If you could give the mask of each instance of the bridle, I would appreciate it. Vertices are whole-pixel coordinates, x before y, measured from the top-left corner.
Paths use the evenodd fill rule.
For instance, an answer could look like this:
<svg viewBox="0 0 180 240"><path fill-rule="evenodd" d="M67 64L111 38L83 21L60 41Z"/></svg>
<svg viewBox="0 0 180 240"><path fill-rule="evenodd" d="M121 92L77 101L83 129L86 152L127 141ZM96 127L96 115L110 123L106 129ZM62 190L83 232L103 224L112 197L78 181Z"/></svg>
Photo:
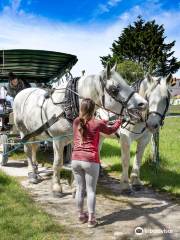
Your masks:
<svg viewBox="0 0 180 240"><path fill-rule="evenodd" d="M160 118L160 126L163 126L164 125L164 121L166 113L169 107L170 101L170 95L169 91L167 91L168 95L166 98L166 105L163 113L161 113L157 111L148 111L146 119L146 121L151 114L155 114L159 116ZM146 99L148 103L150 102Z"/></svg>
<svg viewBox="0 0 180 240"><path fill-rule="evenodd" d="M162 127L164 125L164 121L166 113L169 107L170 101L170 94L168 90L167 92L168 96L166 98L166 104L165 109L163 113L161 113L157 111L148 111L145 118L143 122L145 123L145 127L139 132L135 132L130 130L126 128L128 124L135 125L133 122L129 121L128 121L124 124L126 125L121 127L124 128L130 132L134 133L135 134L141 134L146 130L147 126L147 120L151 114L155 114L159 116L160 118L160 126ZM140 81L135 82L132 86L135 90L135 91L139 92L141 83L142 83L142 80ZM157 82L153 87L151 90L151 91L155 89L160 83L160 81L157 81ZM145 98L148 103L148 110L149 108L149 99L146 94ZM143 117L141 120L142 121Z"/></svg>
<svg viewBox="0 0 180 240"><path fill-rule="evenodd" d="M113 85L112 85L108 88L107 89L106 84L105 84L103 79L100 75L100 80L102 88L103 93L101 99L102 105L104 109L106 109L105 106L105 91L117 102L119 102L122 106L120 113L116 115L122 116L123 114L124 109L127 108L127 105L130 100L132 97L136 92L137 91L132 90L130 94L127 98L128 99L126 99L122 97L117 97L115 96L119 93L120 89L120 85L118 84L117 86Z"/></svg>

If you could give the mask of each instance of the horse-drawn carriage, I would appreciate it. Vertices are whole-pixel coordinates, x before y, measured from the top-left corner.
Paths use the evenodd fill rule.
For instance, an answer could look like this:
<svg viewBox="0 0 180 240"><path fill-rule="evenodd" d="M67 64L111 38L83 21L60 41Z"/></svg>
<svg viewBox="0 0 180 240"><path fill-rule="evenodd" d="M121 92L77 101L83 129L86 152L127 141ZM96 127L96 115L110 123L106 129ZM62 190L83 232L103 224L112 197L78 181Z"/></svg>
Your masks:
<svg viewBox="0 0 180 240"><path fill-rule="evenodd" d="M8 82L8 75L11 71L18 76L22 81L27 83L47 90L51 88L53 83L59 81L64 75L67 77L69 72L72 67L77 61L77 56L58 52L47 51L41 50L33 50L16 49L12 50L0 50L0 115L0 165L6 165L8 158L8 153L11 149L13 145L20 141L20 137L19 133L15 127L13 119L13 109L9 100L6 96L6 89ZM66 151L67 154L67 148Z"/></svg>

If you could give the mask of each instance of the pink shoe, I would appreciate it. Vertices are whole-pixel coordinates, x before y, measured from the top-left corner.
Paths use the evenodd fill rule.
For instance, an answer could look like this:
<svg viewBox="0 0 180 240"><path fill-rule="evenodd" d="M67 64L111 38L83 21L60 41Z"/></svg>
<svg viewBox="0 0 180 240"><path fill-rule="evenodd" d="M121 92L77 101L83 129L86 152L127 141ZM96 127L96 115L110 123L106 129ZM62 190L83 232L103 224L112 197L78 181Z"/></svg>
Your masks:
<svg viewBox="0 0 180 240"><path fill-rule="evenodd" d="M85 212L83 213L79 216L79 220L81 224L82 223L83 224L88 222L88 213Z"/></svg>
<svg viewBox="0 0 180 240"><path fill-rule="evenodd" d="M91 219L93 220L88 221L88 228L93 228L97 226L98 225L98 221L97 223L96 219Z"/></svg>

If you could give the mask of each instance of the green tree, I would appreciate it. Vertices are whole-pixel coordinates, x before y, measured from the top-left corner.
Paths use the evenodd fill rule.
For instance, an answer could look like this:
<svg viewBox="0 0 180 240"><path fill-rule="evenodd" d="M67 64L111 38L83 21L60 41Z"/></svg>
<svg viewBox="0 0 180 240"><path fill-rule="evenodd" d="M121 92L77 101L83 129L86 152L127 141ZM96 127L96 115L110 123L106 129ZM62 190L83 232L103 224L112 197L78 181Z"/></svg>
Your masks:
<svg viewBox="0 0 180 240"><path fill-rule="evenodd" d="M165 30L163 26L156 24L155 20L146 22L139 16L133 25L129 25L128 27L124 29L122 33L117 40L114 41L111 48L112 54L107 56L100 57L101 61L104 66L109 62L112 64L116 62L121 63L128 60L132 61L138 64L142 68L144 72L148 72L158 76L165 76L169 73L175 73L179 69L180 65L176 58L173 56L174 52L172 49L175 44L175 40L169 43L165 43L166 38L164 35Z"/></svg>
<svg viewBox="0 0 180 240"><path fill-rule="evenodd" d="M135 81L140 80L144 78L144 72L140 65L135 62L128 60L127 60L120 62L117 66L117 70L121 75L124 79L126 79L128 83L131 83Z"/></svg>

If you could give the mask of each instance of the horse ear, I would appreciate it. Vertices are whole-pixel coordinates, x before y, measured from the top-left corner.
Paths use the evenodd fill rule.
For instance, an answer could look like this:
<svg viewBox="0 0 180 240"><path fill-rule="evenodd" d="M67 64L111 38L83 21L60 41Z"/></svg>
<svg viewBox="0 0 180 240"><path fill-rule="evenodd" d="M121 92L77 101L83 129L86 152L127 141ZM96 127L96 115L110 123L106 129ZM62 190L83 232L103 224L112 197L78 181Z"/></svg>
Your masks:
<svg viewBox="0 0 180 240"><path fill-rule="evenodd" d="M170 81L170 85L173 86L177 85L176 84L176 80L177 82L176 77L172 78L172 80Z"/></svg>
<svg viewBox="0 0 180 240"><path fill-rule="evenodd" d="M157 80L157 82L159 85L161 81L161 77L160 76Z"/></svg>
<svg viewBox="0 0 180 240"><path fill-rule="evenodd" d="M116 71L117 69L117 61L112 68L111 71Z"/></svg>
<svg viewBox="0 0 180 240"><path fill-rule="evenodd" d="M148 73L147 72L146 77L149 83L151 83L153 80L152 76Z"/></svg>
<svg viewBox="0 0 180 240"><path fill-rule="evenodd" d="M173 77L171 73L170 72L166 78L166 83L167 85L171 84Z"/></svg>
<svg viewBox="0 0 180 240"><path fill-rule="evenodd" d="M106 80L110 79L111 74L111 70L110 65L108 62L107 65L105 69L105 76L103 76L107 79Z"/></svg>

